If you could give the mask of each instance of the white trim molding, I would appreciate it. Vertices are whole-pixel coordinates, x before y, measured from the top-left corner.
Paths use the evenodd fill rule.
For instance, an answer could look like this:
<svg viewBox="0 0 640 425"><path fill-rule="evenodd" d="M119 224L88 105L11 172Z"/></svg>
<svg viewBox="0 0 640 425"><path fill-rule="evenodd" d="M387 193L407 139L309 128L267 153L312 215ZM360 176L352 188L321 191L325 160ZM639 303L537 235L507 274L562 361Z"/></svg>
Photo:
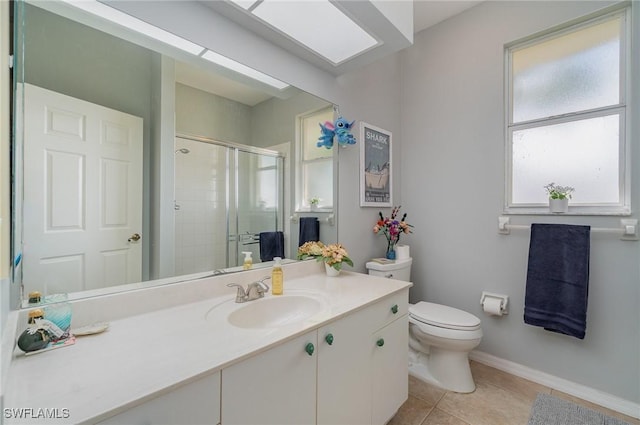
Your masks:
<svg viewBox="0 0 640 425"><path fill-rule="evenodd" d="M636 418L640 418L640 404L632 402L610 394L534 369L492 355L484 352L473 350L469 356L470 359L491 367L554 389L624 414Z"/></svg>

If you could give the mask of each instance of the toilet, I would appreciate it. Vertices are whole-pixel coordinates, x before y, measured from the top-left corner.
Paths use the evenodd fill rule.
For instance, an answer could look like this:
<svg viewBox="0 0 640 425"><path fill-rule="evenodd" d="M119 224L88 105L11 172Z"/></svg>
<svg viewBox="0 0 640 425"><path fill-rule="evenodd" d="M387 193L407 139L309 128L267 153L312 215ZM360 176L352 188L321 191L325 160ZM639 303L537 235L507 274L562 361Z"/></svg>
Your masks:
<svg viewBox="0 0 640 425"><path fill-rule="evenodd" d="M482 337L481 322L479 318L465 311L434 303L421 301L409 306L409 373L416 378L444 389L461 393L474 392L475 386L469 364L468 355L480 342ZM400 280L410 281L412 258L386 263L380 263L375 261L367 262L366 266L370 275L380 276Z"/></svg>

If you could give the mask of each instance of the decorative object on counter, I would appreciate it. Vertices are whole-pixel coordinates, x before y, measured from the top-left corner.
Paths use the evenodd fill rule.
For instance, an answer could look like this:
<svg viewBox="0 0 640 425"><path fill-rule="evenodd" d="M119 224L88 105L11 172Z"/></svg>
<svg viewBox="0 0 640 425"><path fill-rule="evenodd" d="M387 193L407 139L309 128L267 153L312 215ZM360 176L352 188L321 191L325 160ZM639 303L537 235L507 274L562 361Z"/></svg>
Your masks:
<svg viewBox="0 0 640 425"><path fill-rule="evenodd" d="M32 328L30 327L21 334L18 339L17 344L20 349L26 353L35 351L40 350L44 348L49 344L50 340L48 332L43 329Z"/></svg>
<svg viewBox="0 0 640 425"><path fill-rule="evenodd" d="M28 354L32 353L74 344L76 339L69 331L69 329L62 329L53 321L44 319L43 314L46 314L40 309L35 309L28 313L29 318L28 327L19 337L17 341L18 347L23 351ZM67 319L58 321L61 323L67 323ZM68 322L70 325L70 318Z"/></svg>
<svg viewBox="0 0 640 425"><path fill-rule="evenodd" d="M384 234L387 240L387 248L385 257L390 260L396 260L396 254L395 249L400 239L401 234L405 233L406 234L412 233L413 224L411 225L405 221L407 216L406 212L402 217L400 221L396 219L401 207L400 205L392 209L391 216L385 218L381 212L379 212L379 219L373 229L374 234Z"/></svg>
<svg viewBox="0 0 640 425"><path fill-rule="evenodd" d="M317 259L325 263L325 269L328 276L333 277L338 275L342 268L342 263L346 263L353 268L353 262L348 256L347 251L341 244L337 243L335 244L325 245L322 249L322 255Z"/></svg>
<svg viewBox="0 0 640 425"><path fill-rule="evenodd" d="M392 207L392 179L393 175L392 170L392 133L377 127L361 122L360 127L360 207Z"/></svg>
<svg viewBox="0 0 640 425"><path fill-rule="evenodd" d="M297 258L303 260L309 258L314 258L318 261L325 263L325 268L327 275L333 277L339 275L344 262L353 268L353 261L349 258L347 250L340 243L325 245L321 242L307 242L298 248L298 254Z"/></svg>
<svg viewBox="0 0 640 425"><path fill-rule="evenodd" d="M93 324L77 328L72 329L73 336L81 336L92 335L104 332L104 331L108 330L109 326L109 322L98 322Z"/></svg>
<svg viewBox="0 0 640 425"><path fill-rule="evenodd" d="M46 301L51 304L47 304L44 308L44 318L52 322L64 332L68 334L71 328L72 312L71 304L69 303L67 294L54 294L46 297Z"/></svg>
<svg viewBox="0 0 640 425"><path fill-rule="evenodd" d="M571 193L575 191L574 187L557 185L553 182L552 182L544 186L544 188L547 192L549 197L549 207L551 212L556 213L564 213L568 212L568 202L572 197Z"/></svg>
<svg viewBox="0 0 640 425"><path fill-rule="evenodd" d="M334 123L327 121L324 124L320 123L321 133L317 143L317 147L324 147L327 149L331 149L334 144L334 137L337 138L338 145L344 147L348 145L352 145L356 143L356 138L350 133L355 121L350 122L341 116L339 116Z"/></svg>
<svg viewBox="0 0 640 425"><path fill-rule="evenodd" d="M331 266L328 263L324 263L326 275L330 277L335 277L339 276L340 272L341 271Z"/></svg>

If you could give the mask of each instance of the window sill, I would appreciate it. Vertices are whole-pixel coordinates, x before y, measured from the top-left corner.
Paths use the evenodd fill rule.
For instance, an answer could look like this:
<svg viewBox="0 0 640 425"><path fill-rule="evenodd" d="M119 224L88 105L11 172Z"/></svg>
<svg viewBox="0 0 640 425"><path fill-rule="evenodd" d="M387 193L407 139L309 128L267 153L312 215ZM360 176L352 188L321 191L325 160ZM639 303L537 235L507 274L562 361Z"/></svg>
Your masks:
<svg viewBox="0 0 640 425"><path fill-rule="evenodd" d="M320 207L315 209L307 208L299 208L294 211L297 213L329 213L329 214L333 213L333 209L331 208L324 208Z"/></svg>
<svg viewBox="0 0 640 425"><path fill-rule="evenodd" d="M543 207L508 207L503 209L502 215L523 215L546 216L602 216L623 217L627 217L632 215L630 208L626 207L593 207L569 206L569 211L565 213L552 213L547 206Z"/></svg>

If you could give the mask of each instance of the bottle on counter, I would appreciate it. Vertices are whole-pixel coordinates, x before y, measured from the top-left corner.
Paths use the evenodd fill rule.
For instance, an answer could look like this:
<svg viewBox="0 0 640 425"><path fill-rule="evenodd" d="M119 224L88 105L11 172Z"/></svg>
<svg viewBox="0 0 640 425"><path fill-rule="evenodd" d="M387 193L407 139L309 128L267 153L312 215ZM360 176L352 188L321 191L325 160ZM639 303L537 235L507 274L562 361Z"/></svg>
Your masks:
<svg viewBox="0 0 640 425"><path fill-rule="evenodd" d="M252 268L252 253L248 251L244 251L246 252L242 252L245 256L243 264L243 268L244 270L248 270Z"/></svg>
<svg viewBox="0 0 640 425"><path fill-rule="evenodd" d="M35 309L28 312L28 324L35 324L36 319L43 319L44 317L44 311L41 309Z"/></svg>
<svg viewBox="0 0 640 425"><path fill-rule="evenodd" d="M274 259L275 263L272 269L272 295L283 295L283 273L281 265L281 257L275 257Z"/></svg>

